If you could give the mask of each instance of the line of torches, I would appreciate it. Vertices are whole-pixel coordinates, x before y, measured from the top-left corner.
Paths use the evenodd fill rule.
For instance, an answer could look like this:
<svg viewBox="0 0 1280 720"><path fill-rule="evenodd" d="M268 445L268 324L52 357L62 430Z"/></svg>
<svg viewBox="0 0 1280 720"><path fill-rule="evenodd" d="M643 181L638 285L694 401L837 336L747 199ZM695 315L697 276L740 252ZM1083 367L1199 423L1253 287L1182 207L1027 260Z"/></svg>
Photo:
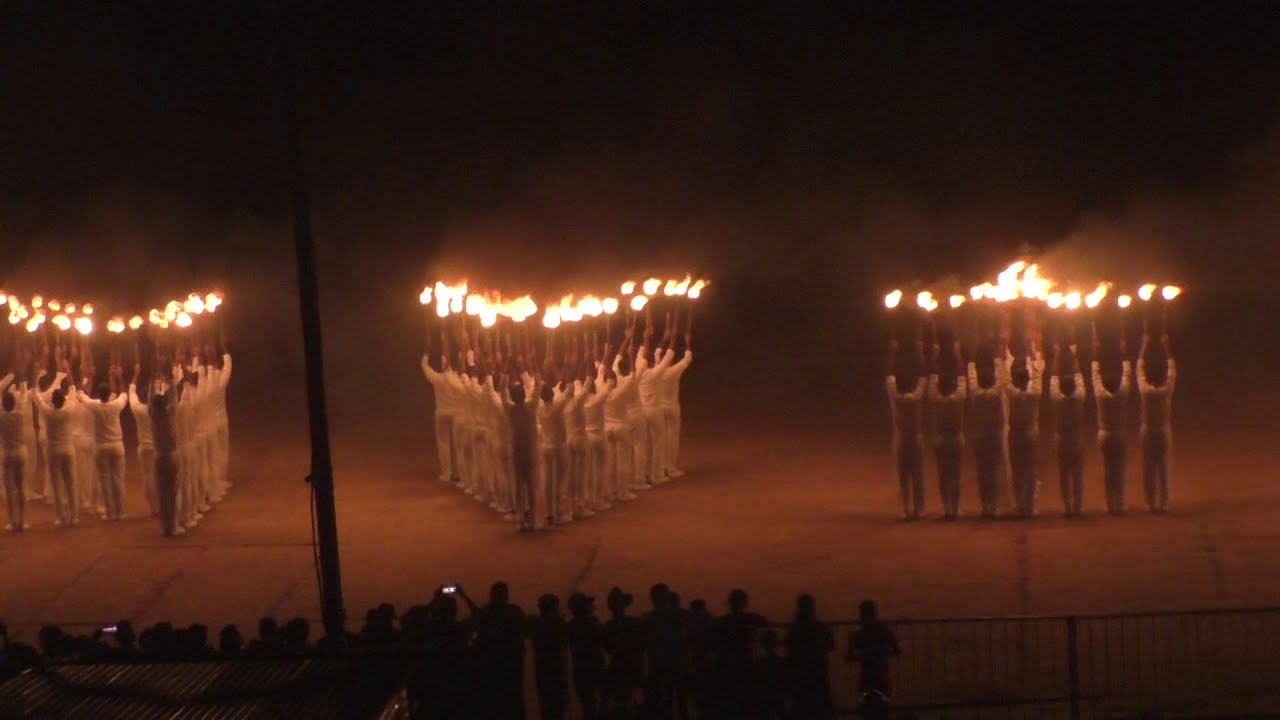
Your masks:
<svg viewBox="0 0 1280 720"><path fill-rule="evenodd" d="M158 346L171 339L175 345L182 340L168 332L171 328L176 332L197 326L212 331L215 324L217 333L221 335L221 318L213 319L225 299L221 291L191 292L183 299L170 300L162 306L150 309L146 315L136 314L131 316L115 315L107 318L103 326L111 340L110 346L114 355L120 344L118 338L128 330L133 337L135 362L139 357L137 336L141 332L155 332L150 338ZM80 337L79 344L87 351L89 341L98 328L95 304L90 302L61 301L38 293L25 302L13 293L0 291L0 308L8 308L9 326L24 328L34 344L42 340L47 344L51 333L55 344L61 345L65 334L70 345L73 332Z"/></svg>
<svg viewBox="0 0 1280 720"><path fill-rule="evenodd" d="M434 305L435 315L442 322L451 315L460 317L471 316L478 319L480 327L485 329L494 328L502 317L523 328L527 339L528 327L527 320L541 313L541 326L546 329L548 342L562 324L579 323L604 316L606 338L611 334L611 317L624 309L629 324L633 314L641 312L651 313L654 301L664 298L697 300L710 282L687 275L681 279L662 279L651 277L645 280L627 280L619 285L618 296L588 293L569 293L554 302L540 304L527 294L510 299L497 290L472 291L466 280L450 284L438 281L423 288L418 300L422 306ZM692 306L691 302L686 311L686 326L692 325ZM428 338L431 333L430 313L427 314Z"/></svg>
<svg viewBox="0 0 1280 720"><path fill-rule="evenodd" d="M968 297L962 294L951 294L946 300L954 310L969 302L989 301L999 303L1022 299L1042 302L1051 310L1075 311L1082 307L1097 308L1110 293L1115 284L1108 281L1099 281L1092 291L1056 289L1058 283L1041 275L1038 264L1018 260L997 275L997 283L985 282L970 288ZM1172 301L1182 293L1182 288L1175 285L1161 285L1146 282L1137 289L1136 294L1143 302L1151 301L1158 291L1164 301ZM940 304L932 291L926 290L916 294L916 306L928 313L935 311ZM904 297L903 290L897 289L885 295L884 304L887 309L898 308ZM1130 307L1134 297L1129 294L1117 294L1116 305L1122 309Z"/></svg>

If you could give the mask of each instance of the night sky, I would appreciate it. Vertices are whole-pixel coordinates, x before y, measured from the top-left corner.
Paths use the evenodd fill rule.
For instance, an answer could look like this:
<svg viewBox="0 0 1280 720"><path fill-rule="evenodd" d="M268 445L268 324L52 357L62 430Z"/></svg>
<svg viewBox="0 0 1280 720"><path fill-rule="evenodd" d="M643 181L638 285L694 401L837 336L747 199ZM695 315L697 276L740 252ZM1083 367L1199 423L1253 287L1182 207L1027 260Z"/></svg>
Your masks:
<svg viewBox="0 0 1280 720"><path fill-rule="evenodd" d="M863 343L874 336L874 306L885 287L957 272L976 280L1031 242L1066 270L1136 279L1149 267L1220 302L1259 305L1278 264L1272 247L1280 227L1280 137L1277 133L1280 14L1259 2L1160 16L1128 3L969 4L896 3L853 11L839 3L585 3L567 13L561 5L379 3L375 11L350 3L20 3L0 7L0 138L0 235L4 236L0 284L145 303L214 282L228 288L239 341L263 375L297 372L299 353L289 228L282 57L297 57L307 167L320 260L332 373L410 381L422 338L415 293L429 276L466 274L484 284L558 292L636 272L701 271L717 280L704 332L718 352L791 341L819 360L796 366L800 373L871 367Z"/></svg>

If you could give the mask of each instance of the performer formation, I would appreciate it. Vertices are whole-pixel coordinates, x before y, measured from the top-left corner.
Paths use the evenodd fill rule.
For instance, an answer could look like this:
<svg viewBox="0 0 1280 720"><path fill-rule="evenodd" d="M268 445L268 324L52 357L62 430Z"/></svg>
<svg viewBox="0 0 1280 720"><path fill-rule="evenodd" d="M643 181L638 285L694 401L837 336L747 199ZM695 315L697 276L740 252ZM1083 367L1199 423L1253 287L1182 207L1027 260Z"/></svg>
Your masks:
<svg viewBox="0 0 1280 720"><path fill-rule="evenodd" d="M697 299L706 282L686 280L623 283L621 293L630 297L618 339L613 336L611 317L621 306L617 299L568 296L544 310L540 343L531 337L523 321L538 311L530 298L502 302L495 293L467 295L465 284L424 290L422 304L437 303L438 328L429 327L429 349L420 363L436 399L434 427L441 482L453 483L527 532L587 518L684 475L678 464L681 423L679 385L692 360L692 306L683 302ZM658 297L669 298L660 335L653 312ZM468 330L467 314L479 317L478 327ZM499 315L512 321L508 326L495 327ZM450 323L450 307L464 312Z"/></svg>
<svg viewBox="0 0 1280 720"><path fill-rule="evenodd" d="M1140 286L1141 343L1134 372L1128 339L1134 329L1132 295L1118 295L1114 304L1102 304L1113 285L1100 282L1091 293L1053 291L1056 284L1040 275L1038 266L1020 260L1000 274L998 282L972 287L969 298L957 293L948 298L949 311L936 312L940 304L929 290L918 293L915 314L903 317L899 289L886 296L885 305L892 313L885 381L892 421L892 442L904 518L918 520L925 512L925 456L930 445L935 463L943 518L954 520L961 514L961 490L966 451L973 455L980 516L994 519L1003 505L1024 519L1036 515L1042 408L1052 424L1061 500L1067 517L1084 513L1084 462L1088 449L1088 401L1096 408L1097 446L1101 458L1107 512L1118 515L1125 513L1126 462L1136 379L1145 500L1151 513L1168 511L1171 438L1171 401L1177 369L1169 338L1169 303L1182 293L1177 286L1165 286L1157 296L1155 284ZM903 319L915 319L911 353L897 339ZM1080 327L1087 326L1089 375L1081 370ZM1158 322L1160 341L1153 347L1150 326Z"/></svg>
<svg viewBox="0 0 1280 720"><path fill-rule="evenodd" d="M34 296L27 304L10 294L0 292L0 301L9 307L10 332L3 338L9 346L12 371L0 381L0 446L4 473L3 492L10 533L28 531L27 502L43 500L54 507L54 527L71 528L81 525L82 513L110 522L126 520L127 466L122 414L128 411L134 420L138 479L149 512L166 536L181 535L196 527L203 515L224 498L231 485L228 475L230 443L226 396L233 363L215 313L222 300L220 294L193 295L150 312L149 320L110 318L105 337L95 336L92 304L63 303ZM132 371L126 373L123 359L132 349ZM106 359L105 371L100 373L95 360Z"/></svg>

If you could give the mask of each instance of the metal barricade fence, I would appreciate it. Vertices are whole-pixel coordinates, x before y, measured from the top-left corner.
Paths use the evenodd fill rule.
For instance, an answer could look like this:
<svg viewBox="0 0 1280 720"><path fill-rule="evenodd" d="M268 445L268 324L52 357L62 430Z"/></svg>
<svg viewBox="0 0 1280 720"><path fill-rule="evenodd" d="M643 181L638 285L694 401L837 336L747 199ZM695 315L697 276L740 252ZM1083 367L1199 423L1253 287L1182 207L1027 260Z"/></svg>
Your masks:
<svg viewBox="0 0 1280 720"><path fill-rule="evenodd" d="M903 654L890 662L894 707L925 717L1110 717L1155 710L1170 711L1227 706L1251 710L1280 708L1280 608L1128 614L889 621ZM857 668L844 662L856 622L832 623L837 645L832 657L832 684L838 706L846 715L855 711L857 695Z"/></svg>

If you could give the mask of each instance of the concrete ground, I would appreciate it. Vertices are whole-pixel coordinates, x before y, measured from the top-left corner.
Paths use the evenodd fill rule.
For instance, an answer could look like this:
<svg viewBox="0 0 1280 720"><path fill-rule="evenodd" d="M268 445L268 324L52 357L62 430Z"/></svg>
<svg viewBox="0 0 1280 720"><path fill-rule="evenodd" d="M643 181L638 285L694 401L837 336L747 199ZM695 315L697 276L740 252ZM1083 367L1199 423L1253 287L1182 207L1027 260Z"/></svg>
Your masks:
<svg viewBox="0 0 1280 720"><path fill-rule="evenodd" d="M615 584L635 594L640 608L650 583L666 581L688 600L702 596L718 611L731 587L747 588L755 608L776 620L786 620L797 592L811 592L827 619L851 618L860 599L871 597L892 617L996 616L1077 612L1113 612L1280 604L1280 485L1275 484L1274 420L1263 413L1244 435L1189 413L1177 441L1172 513L1157 518L1143 511L1136 456L1131 460L1128 517L1104 516L1099 469L1093 456L1086 470L1088 517L1064 520L1045 451L1040 519L902 522L883 434L846 431L817 436L796 432L782 419L727 429L693 413L684 458L689 476L593 519L526 536L455 489L434 480L427 432L377 443L340 433L335 453L344 592L351 626L357 629L366 609L388 600L402 610L427 599L438 583L459 582L480 602L495 578L509 581L516 601L531 608L538 594L582 589L601 598ZM307 452L303 439L273 440L272 434L237 425L233 433L235 488L193 533L166 540L143 514L143 499L131 467L129 520L111 524L91 518L74 530L56 530L48 506L36 504L28 533L0 537L0 615L16 638L32 639L41 624L55 623L82 631L128 617L139 627L160 620L218 626L233 621L250 635L259 616L319 618L306 484ZM971 471L963 494L966 509L977 505ZM934 480L930 478L930 515L937 514Z"/></svg>

